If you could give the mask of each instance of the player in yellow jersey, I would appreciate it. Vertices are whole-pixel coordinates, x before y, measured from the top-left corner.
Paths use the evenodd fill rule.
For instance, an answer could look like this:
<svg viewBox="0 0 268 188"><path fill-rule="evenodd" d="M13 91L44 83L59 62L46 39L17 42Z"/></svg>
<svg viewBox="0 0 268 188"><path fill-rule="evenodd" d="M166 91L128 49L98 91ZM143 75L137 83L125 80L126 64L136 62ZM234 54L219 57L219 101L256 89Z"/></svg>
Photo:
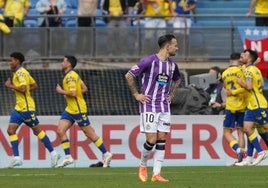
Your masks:
<svg viewBox="0 0 268 188"><path fill-rule="evenodd" d="M251 165L256 165L260 163L260 162L268 157L267 153L261 148L258 138L254 131L255 123L259 126L264 127L265 132L267 132L268 126L268 118L267 113L268 115L267 102L265 97L263 94L263 90L264 82L260 70L253 64L258 58L258 53L252 50L248 49L243 51L240 56L240 60L245 66L244 74L245 76L245 81L238 79L239 84L248 91L248 98L247 96L248 103L244 118L244 131L246 134L250 143L257 150L258 154L257 158Z"/></svg>
<svg viewBox="0 0 268 188"><path fill-rule="evenodd" d="M70 56L66 55L62 62L62 68L64 72L64 76L61 87L58 83L56 87L56 92L64 96L66 101L67 105L64 111L61 116L57 130L57 133L61 141L61 144L65 154L65 159L56 167L63 167L73 163L74 161L71 155L70 148L70 141L66 134L67 130L71 128L76 121L77 125L83 130L84 134L96 145L103 154L104 158L103 167L108 167L113 155L109 152L106 149L101 138L97 135L92 127L88 118L87 113L88 113L87 108L86 102L84 98L83 94L88 91L87 87L83 81L77 73L73 70L77 64L77 60L74 56Z"/></svg>
<svg viewBox="0 0 268 188"><path fill-rule="evenodd" d="M247 101L246 103L245 89L240 86L237 80L238 77L244 80L244 75L240 67L239 61L240 57L240 53L232 53L230 56L230 64L228 68L223 72L222 76L222 80L224 84L224 88L226 89L227 93L226 103L225 108L225 118L223 122L223 128L224 136L228 142L230 146L237 154L237 162L241 162L243 158L245 150L245 141L244 136L243 125L244 113L246 109ZM232 133L235 128L236 128L238 136L238 140L234 137Z"/></svg>
<svg viewBox="0 0 268 188"><path fill-rule="evenodd" d="M12 148L13 153L14 157L10 164L6 168L12 168L16 166L22 166L22 160L19 155L19 151L18 147L19 141L18 135L16 133L17 130L22 123L24 123L31 128L34 134L41 140L44 145L49 151L51 154L51 167L55 167L60 157L56 152L53 147L49 139L46 134L39 125L39 121L36 115L35 102L31 94L31 91L37 89L38 86L34 79L26 69L22 65L25 59L23 54L19 52L13 52L10 56L10 67L12 71L12 78L6 79L5 86L9 88L14 92L16 101L15 109L11 113L8 129L7 130Z"/></svg>

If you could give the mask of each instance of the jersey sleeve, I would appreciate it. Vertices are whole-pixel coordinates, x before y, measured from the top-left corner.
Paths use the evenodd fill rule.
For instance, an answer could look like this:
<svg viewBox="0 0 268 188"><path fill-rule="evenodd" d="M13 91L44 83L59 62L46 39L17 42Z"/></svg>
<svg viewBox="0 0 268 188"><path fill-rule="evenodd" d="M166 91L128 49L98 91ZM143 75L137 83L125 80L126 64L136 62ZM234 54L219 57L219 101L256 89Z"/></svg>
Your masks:
<svg viewBox="0 0 268 188"><path fill-rule="evenodd" d="M132 67L131 68L129 71L129 73L133 75L134 77L138 77L139 76L150 66L151 62L149 58L145 58L143 59L135 65Z"/></svg>

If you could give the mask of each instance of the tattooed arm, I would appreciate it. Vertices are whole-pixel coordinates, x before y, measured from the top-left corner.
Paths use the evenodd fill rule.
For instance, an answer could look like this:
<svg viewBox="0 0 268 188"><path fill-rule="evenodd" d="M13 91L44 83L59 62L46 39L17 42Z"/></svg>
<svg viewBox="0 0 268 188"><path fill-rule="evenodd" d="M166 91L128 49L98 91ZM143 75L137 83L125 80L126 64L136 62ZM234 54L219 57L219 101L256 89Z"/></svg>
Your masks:
<svg viewBox="0 0 268 188"><path fill-rule="evenodd" d="M135 77L128 72L125 76L126 80L131 92L137 101L142 102L142 103L149 102L151 100L150 97L150 96L142 94L141 95L138 91L138 89L136 85L136 81Z"/></svg>
<svg viewBox="0 0 268 188"><path fill-rule="evenodd" d="M179 80L174 82L173 81L172 85L168 98L168 100L171 104L172 99L173 99L176 92L181 82L181 80Z"/></svg>

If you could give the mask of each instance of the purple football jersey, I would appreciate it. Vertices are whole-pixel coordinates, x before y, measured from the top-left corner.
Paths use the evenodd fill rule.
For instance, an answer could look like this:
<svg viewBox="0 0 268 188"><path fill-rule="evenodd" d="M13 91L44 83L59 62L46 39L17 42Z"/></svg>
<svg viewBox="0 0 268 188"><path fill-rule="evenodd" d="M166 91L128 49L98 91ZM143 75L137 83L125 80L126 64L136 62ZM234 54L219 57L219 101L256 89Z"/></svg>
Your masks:
<svg viewBox="0 0 268 188"><path fill-rule="evenodd" d="M129 70L129 73L136 77L142 76L142 80L141 93L147 95L151 96L151 101L146 103L140 103L140 112L170 112L170 107L169 103L167 99L170 89L172 81L176 81L180 79L179 69L176 63L170 58L166 61L162 61L158 58L156 54L154 54L143 59Z"/></svg>

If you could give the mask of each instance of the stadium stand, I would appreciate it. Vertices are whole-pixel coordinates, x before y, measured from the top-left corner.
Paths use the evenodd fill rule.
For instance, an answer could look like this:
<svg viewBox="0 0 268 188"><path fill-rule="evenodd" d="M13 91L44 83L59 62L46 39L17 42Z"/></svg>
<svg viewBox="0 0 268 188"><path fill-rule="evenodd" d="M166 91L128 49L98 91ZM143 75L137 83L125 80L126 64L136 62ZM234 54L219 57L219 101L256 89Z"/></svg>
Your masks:
<svg viewBox="0 0 268 188"><path fill-rule="evenodd" d="M106 23L104 21L103 16L102 18L103 13L101 9L97 9L97 17L95 22L95 26L98 27L105 27L106 25Z"/></svg>
<svg viewBox="0 0 268 188"><path fill-rule="evenodd" d="M250 1L240 0L235 0L229 1L219 0L215 1L207 0L201 0L197 2L196 14L201 16L197 18L197 21L196 26L200 26L213 27L217 26L218 27L223 26L221 27L232 26L253 26L254 24L254 18L248 18L245 16L248 11L248 9ZM240 17L231 17L230 19L230 15L238 16ZM226 15L226 18L221 16Z"/></svg>
<svg viewBox="0 0 268 188"><path fill-rule="evenodd" d="M36 5L39 0L31 0L31 7L29 8L34 9L35 9Z"/></svg>
<svg viewBox="0 0 268 188"><path fill-rule="evenodd" d="M76 9L78 8L78 0L68 0L64 1L67 3L67 8Z"/></svg>
<svg viewBox="0 0 268 188"><path fill-rule="evenodd" d="M215 27L238 26L254 26L254 18L248 18L244 16L248 10L249 5L249 1L241 0L235 0L229 1L219 0L215 1L209 0L201 0L197 2L196 16L198 16L197 21L193 23L194 27ZM62 26L71 27L75 27L77 26L75 18L68 18L68 15L77 15L78 1L76 0L66 0L67 5L67 9L66 13L67 17L65 18ZM100 16L102 16L102 11L99 6L97 13L96 27L104 27L107 25ZM31 0L31 6L29 15L34 15L38 16L39 14L35 10L35 6L38 0ZM36 27L36 23L35 23L34 19L27 17L25 23L26 27ZM230 17L231 14L234 17Z"/></svg>
<svg viewBox="0 0 268 188"><path fill-rule="evenodd" d="M38 20L37 22L38 18L38 14L39 15L38 11L34 8L31 7L29 10L27 17L25 17L24 22L25 27L38 27Z"/></svg>
<svg viewBox="0 0 268 188"><path fill-rule="evenodd" d="M68 6L70 5L68 5L65 13L66 17L65 17L61 20L63 21L62 26L69 27L77 27L77 17L76 19L77 13L77 8L72 8Z"/></svg>

